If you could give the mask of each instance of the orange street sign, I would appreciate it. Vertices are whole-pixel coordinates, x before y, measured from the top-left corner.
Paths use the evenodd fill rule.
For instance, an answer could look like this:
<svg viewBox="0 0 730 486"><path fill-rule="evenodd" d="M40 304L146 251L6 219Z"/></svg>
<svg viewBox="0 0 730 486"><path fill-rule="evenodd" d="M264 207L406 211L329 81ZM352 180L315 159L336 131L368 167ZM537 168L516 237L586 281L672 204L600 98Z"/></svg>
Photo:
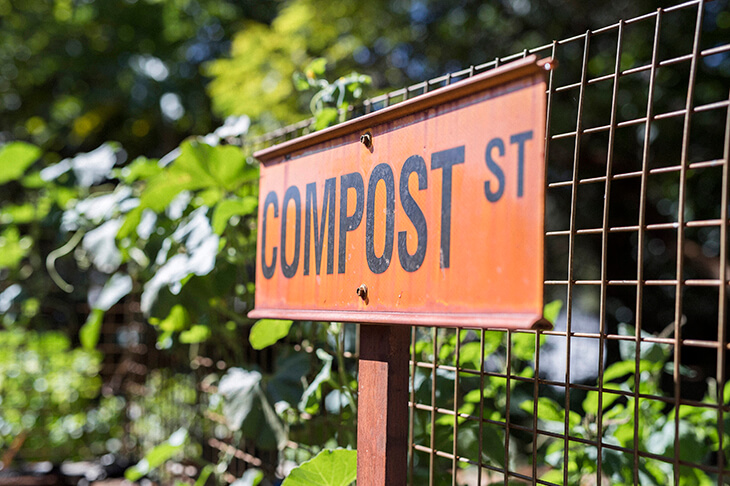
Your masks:
<svg viewBox="0 0 730 486"><path fill-rule="evenodd" d="M530 328L543 325L544 152L547 63L532 56L322 131L255 153L261 162L255 307L248 317L305 320L495 328Z"/></svg>

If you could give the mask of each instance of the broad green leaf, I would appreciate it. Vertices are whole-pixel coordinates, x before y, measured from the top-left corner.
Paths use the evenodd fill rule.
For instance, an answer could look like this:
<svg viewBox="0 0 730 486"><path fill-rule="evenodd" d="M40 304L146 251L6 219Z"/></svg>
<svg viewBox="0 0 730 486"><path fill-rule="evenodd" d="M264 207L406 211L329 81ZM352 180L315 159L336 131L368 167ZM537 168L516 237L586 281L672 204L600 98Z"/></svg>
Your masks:
<svg viewBox="0 0 730 486"><path fill-rule="evenodd" d="M586 396L582 404L583 409L586 414L591 414L595 416L598 414L599 398L599 392L595 391L589 391ZM618 399L622 396L616 393L601 393L602 401L602 409L604 411L614 403ZM604 383L604 390L621 390L620 386L613 383Z"/></svg>
<svg viewBox="0 0 730 486"><path fill-rule="evenodd" d="M607 368L604 372L603 377L604 383L615 379L620 378L628 374L634 374L636 363L632 360L626 360L614 363Z"/></svg>
<svg viewBox="0 0 730 486"><path fill-rule="evenodd" d="M182 191L200 187L199 182L194 179L194 175L186 172L168 170L152 178L140 197L140 211L145 208L149 208L158 213L162 212L175 198Z"/></svg>
<svg viewBox="0 0 730 486"><path fill-rule="evenodd" d="M478 342L469 342L471 343L462 344L459 352L460 367L470 367L477 370L481 369L480 362L482 358L481 353L481 344ZM485 351L485 357L488 356Z"/></svg>
<svg viewBox="0 0 730 486"><path fill-rule="evenodd" d="M171 167L171 172L188 174L192 179L193 185L190 189L221 188L231 191L240 185L243 181L247 166L246 159L240 147L230 145L222 146L213 146L195 141L186 141L181 146L181 153Z"/></svg>
<svg viewBox="0 0 730 486"><path fill-rule="evenodd" d="M101 309L92 309L85 323L81 328L79 332L79 338L83 347L88 350L92 350L96 348L100 335L105 311Z"/></svg>
<svg viewBox="0 0 730 486"><path fill-rule="evenodd" d="M187 344L204 342L211 336L211 329L207 326L198 324L193 326L189 329L181 332L179 338L179 342Z"/></svg>
<svg viewBox="0 0 730 486"><path fill-rule="evenodd" d="M555 300L548 303L544 306L543 314L544 318L554 325L561 310L563 305L563 300Z"/></svg>
<svg viewBox="0 0 730 486"><path fill-rule="evenodd" d="M200 204L205 206L212 207L216 205L225 195L222 189L217 187L213 187L202 191L197 195L196 200L196 204Z"/></svg>
<svg viewBox="0 0 730 486"><path fill-rule="evenodd" d="M41 156L42 152L40 148L24 142L13 142L0 147L0 184L6 183L12 180L16 180L24 174L28 167L32 164Z"/></svg>
<svg viewBox="0 0 730 486"><path fill-rule="evenodd" d="M512 333L513 354L519 359L525 361L530 361L534 360L535 350L535 342L536 338L534 334L526 333Z"/></svg>
<svg viewBox="0 0 730 486"><path fill-rule="evenodd" d="M294 469L284 481L281 486L347 486L355 481L357 474L357 451L342 449L323 450L316 457Z"/></svg>
<svg viewBox="0 0 730 486"><path fill-rule="evenodd" d="M127 166L119 170L121 178L125 183L130 184L138 180L145 180L150 179L163 171L159 164L157 159L149 159L143 156L138 157Z"/></svg>
<svg viewBox="0 0 730 486"><path fill-rule="evenodd" d="M250 332L249 341L254 349L259 350L274 344L280 339L287 336L293 321L285 320L261 319L254 324Z"/></svg>
<svg viewBox="0 0 730 486"><path fill-rule="evenodd" d="M241 199L227 199L217 204L214 211L212 221L212 226L215 233L219 235L223 233L230 219L234 216L243 216L253 214L256 210L258 203L257 199L252 196L247 196Z"/></svg>
<svg viewBox="0 0 730 486"><path fill-rule="evenodd" d="M538 397L538 418L545 421L564 422L565 418L565 413L556 402L546 397ZM533 414L533 402L530 400L525 400L520 405L520 409L530 414Z"/></svg>

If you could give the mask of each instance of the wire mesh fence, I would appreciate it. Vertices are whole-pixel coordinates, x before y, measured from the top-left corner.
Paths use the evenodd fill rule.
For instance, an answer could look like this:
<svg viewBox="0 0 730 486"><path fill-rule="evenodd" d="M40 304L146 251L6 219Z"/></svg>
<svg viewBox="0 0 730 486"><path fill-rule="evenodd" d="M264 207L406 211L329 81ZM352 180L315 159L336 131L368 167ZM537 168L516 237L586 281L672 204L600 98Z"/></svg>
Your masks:
<svg viewBox="0 0 730 486"><path fill-rule="evenodd" d="M717 24L727 6L724 2L690 1L455 72L367 100L348 116L368 113L534 53L560 62L549 78L545 161L547 169L545 313L556 322L552 331L526 331L412 328L409 475L411 484L723 484L730 482L728 423L730 390L727 386L728 164L730 141L730 40L718 34ZM307 134L312 122L306 120L252 141L254 150Z"/></svg>

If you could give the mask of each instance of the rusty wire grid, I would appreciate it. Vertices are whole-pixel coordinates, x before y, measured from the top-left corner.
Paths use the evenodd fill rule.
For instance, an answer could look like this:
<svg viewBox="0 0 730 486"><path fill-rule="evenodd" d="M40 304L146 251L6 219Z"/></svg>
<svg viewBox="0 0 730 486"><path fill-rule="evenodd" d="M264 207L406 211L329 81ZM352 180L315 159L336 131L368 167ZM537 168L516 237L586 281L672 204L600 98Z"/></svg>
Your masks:
<svg viewBox="0 0 730 486"><path fill-rule="evenodd" d="M412 333L410 389L409 472L410 484L730 484L730 392L727 388L728 166L730 147L730 68L730 39L704 41L724 3L696 0L676 5L407 87L367 100L351 117L377 110L530 54L557 59L560 66L549 75L545 161L547 169L545 298L547 314L554 315L554 331L519 331L413 327ZM310 132L310 119L249 142L257 150Z"/></svg>

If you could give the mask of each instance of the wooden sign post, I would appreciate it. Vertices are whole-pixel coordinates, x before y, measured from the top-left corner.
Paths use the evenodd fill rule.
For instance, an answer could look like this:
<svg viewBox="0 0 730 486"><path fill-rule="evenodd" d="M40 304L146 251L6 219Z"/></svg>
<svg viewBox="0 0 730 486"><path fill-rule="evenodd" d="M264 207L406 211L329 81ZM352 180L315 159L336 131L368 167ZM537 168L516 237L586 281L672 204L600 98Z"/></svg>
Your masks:
<svg viewBox="0 0 730 486"><path fill-rule="evenodd" d="M255 153L261 163L255 307L249 317L368 323L361 328L358 442L358 485L404 484L407 447L408 353L410 325L492 328L529 328L546 325L543 316L544 141L546 98L545 73L550 64L532 56L327 129Z"/></svg>

